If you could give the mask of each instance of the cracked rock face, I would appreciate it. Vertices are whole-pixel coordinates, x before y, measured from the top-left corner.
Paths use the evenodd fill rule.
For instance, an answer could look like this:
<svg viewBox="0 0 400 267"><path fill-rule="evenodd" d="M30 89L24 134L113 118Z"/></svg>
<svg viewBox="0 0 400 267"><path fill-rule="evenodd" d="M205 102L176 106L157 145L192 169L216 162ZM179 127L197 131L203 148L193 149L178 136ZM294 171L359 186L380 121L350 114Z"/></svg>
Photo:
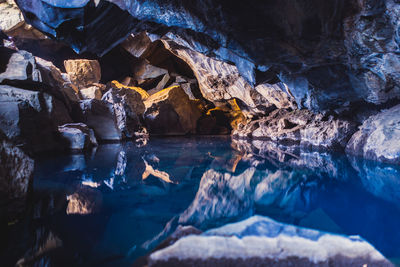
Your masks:
<svg viewBox="0 0 400 267"><path fill-rule="evenodd" d="M400 164L400 144L399 140L400 136L400 105L391 108L369 118L361 125L359 129L352 137L346 147L346 152L350 154L361 156L368 159L378 160L393 163Z"/></svg>
<svg viewBox="0 0 400 267"><path fill-rule="evenodd" d="M149 32L151 41L159 39L179 47L176 54L189 63L195 61L197 70L201 71L200 56L205 63L204 67L212 76L196 74L202 88L210 88L210 83L216 90L205 93L221 99L238 97L251 108L256 108L250 96L253 86L264 83L284 82L290 89L299 107L320 111L339 107L348 102L365 101L379 105L399 96L399 44L398 31L400 8L395 0L370 0L354 1L332 0L321 2L309 0L283 1L272 1L228 2L223 0L211 1L207 0L191 1L176 0L172 1L154 0L135 1L127 0L92 1L38 0L32 1L16 0L29 23L51 36L67 43L78 52L88 51L101 55L120 43L131 33ZM228 65L233 76L225 77L222 70L214 66L213 60L221 61ZM137 56L143 57L143 48L149 41L142 40L133 53ZM225 80L232 90L218 90L221 80ZM218 81L211 79L219 75L222 79ZM102 16L108 19L97 20Z"/></svg>

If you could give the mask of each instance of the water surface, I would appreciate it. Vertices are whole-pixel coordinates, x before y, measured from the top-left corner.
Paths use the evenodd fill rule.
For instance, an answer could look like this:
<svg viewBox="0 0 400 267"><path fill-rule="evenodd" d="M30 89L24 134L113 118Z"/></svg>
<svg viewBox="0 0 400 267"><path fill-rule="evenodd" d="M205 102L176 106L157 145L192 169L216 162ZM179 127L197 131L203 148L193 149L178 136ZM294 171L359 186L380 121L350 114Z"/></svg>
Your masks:
<svg viewBox="0 0 400 267"><path fill-rule="evenodd" d="M241 220L256 214L270 217L278 221L320 230L348 235L360 235L390 259L400 258L400 167L346 157L342 154L331 154L296 150L286 151L258 142L244 146L233 142L228 138L154 138L145 147L136 147L134 143L100 145L95 151L86 155L72 155L50 156L37 159L34 180L25 219L8 226L2 246L5 265L14 265L19 259L40 265L61 266L131 266L137 259L151 251L180 225L192 225L202 230Z"/></svg>

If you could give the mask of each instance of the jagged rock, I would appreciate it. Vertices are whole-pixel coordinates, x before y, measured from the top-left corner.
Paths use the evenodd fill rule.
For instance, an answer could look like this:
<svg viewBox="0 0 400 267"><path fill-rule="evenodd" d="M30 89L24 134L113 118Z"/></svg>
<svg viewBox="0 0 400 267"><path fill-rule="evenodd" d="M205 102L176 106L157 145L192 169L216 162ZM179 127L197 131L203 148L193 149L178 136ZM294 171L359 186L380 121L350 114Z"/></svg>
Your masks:
<svg viewBox="0 0 400 267"><path fill-rule="evenodd" d="M130 35L122 44L121 42L122 47L135 57L141 57L146 51L151 44L152 42L145 32L143 32L136 35Z"/></svg>
<svg viewBox="0 0 400 267"><path fill-rule="evenodd" d="M144 80L156 78L168 74L168 70L157 67L152 65L146 60L142 60L135 69L134 78L139 81Z"/></svg>
<svg viewBox="0 0 400 267"><path fill-rule="evenodd" d="M19 148L14 146L2 136L0 136L0 162L1 160L0 169L0 222L4 219L8 219L19 212L24 209L24 205L26 198L29 184L33 177L34 165L34 161L30 158Z"/></svg>
<svg viewBox="0 0 400 267"><path fill-rule="evenodd" d="M80 89L85 88L95 83L99 83L101 76L101 70L99 62L95 60L77 59L79 60L65 60L64 65L66 70L72 83Z"/></svg>
<svg viewBox="0 0 400 267"><path fill-rule="evenodd" d="M112 104L104 101L94 99L92 100L85 100L80 102L80 107L82 111L82 121L89 127L93 129L98 140L122 140L122 135L118 126L115 113L114 108Z"/></svg>
<svg viewBox="0 0 400 267"><path fill-rule="evenodd" d="M154 252L149 257L148 266L187 266L191 265L202 266L246 266L263 265L286 266L319 266L332 265L349 266L366 264L376 266L394 266L385 257L366 241L357 236L346 236L331 234L314 230L302 228L287 224L280 223L266 217L254 216L246 220L210 230L200 235L190 235L182 238L170 246Z"/></svg>
<svg viewBox="0 0 400 267"><path fill-rule="evenodd" d="M400 104L387 110L385 110L376 115L370 117L361 125L359 129L351 138L346 147L346 152L350 154L362 156L365 158L393 163L400 164L400 144L399 140L400 136Z"/></svg>
<svg viewBox="0 0 400 267"><path fill-rule="evenodd" d="M196 132L197 121L201 114L195 104L189 100L188 96L185 93L180 86L174 86L156 93L147 98L144 102L146 109L144 113L144 120L150 134L175 135L182 135Z"/></svg>
<svg viewBox="0 0 400 267"><path fill-rule="evenodd" d="M333 118L332 116L325 118L321 115L315 115L307 110L299 110L289 111L280 109L272 112L268 117L256 121L252 121L246 125L241 126L232 134L239 138L262 139L275 141L290 145L297 145L328 149L337 149L344 148L351 136L356 130L354 125L350 122Z"/></svg>
<svg viewBox="0 0 400 267"><path fill-rule="evenodd" d="M55 98L48 94L37 91L26 90L13 87L6 85L0 85L0 128L6 135L10 139L18 143L22 143L27 149L31 149L35 152L50 150L60 148L57 133L57 126L67 123L72 121L63 103Z"/></svg>
<svg viewBox="0 0 400 267"><path fill-rule="evenodd" d="M72 84L67 74L61 72L61 70L56 67L52 62L42 59L38 57L35 57L36 64L38 69L40 73L40 77L39 81L44 84L45 84L51 87L47 91L63 100L69 107L71 101L75 102L79 101L78 90L76 86Z"/></svg>
<svg viewBox="0 0 400 267"><path fill-rule="evenodd" d="M279 84L262 84L255 87L255 90L264 97L267 102L275 105L278 109L285 108L289 108L296 109L296 103L289 89L286 85L282 83L277 83Z"/></svg>
<svg viewBox="0 0 400 267"><path fill-rule="evenodd" d="M0 22L0 29L6 33L10 32L23 25L24 24L24 20L23 16L21 12L15 4L14 1L5 1L0 3L0 15L1 13Z"/></svg>
<svg viewBox="0 0 400 267"><path fill-rule="evenodd" d="M101 100L102 96L102 94L101 90L98 86L94 85L87 88L80 89L79 91L83 99L94 99Z"/></svg>
<svg viewBox="0 0 400 267"><path fill-rule="evenodd" d="M113 105L114 111L116 118L116 122L119 130L122 134L123 138L134 138L137 134L139 138L143 134L140 134L142 128L140 120L141 115L145 112L145 106L142 100L141 94L137 91L133 89L127 88L112 88L106 93L105 93L102 99L108 102Z"/></svg>
<svg viewBox="0 0 400 267"><path fill-rule="evenodd" d="M19 82L26 81L32 82L39 81L40 77L40 73L35 63L35 59L31 53L24 51L17 51L4 47L0 47L0 67L1 65L0 74L0 83L7 81Z"/></svg>
<svg viewBox="0 0 400 267"><path fill-rule="evenodd" d="M58 127L58 131L59 131L61 136L65 142L68 149L74 151L79 151L77 152L83 151L97 145L97 142L93 130L88 128L86 124L80 123L69 123L71 124L66 124Z"/></svg>

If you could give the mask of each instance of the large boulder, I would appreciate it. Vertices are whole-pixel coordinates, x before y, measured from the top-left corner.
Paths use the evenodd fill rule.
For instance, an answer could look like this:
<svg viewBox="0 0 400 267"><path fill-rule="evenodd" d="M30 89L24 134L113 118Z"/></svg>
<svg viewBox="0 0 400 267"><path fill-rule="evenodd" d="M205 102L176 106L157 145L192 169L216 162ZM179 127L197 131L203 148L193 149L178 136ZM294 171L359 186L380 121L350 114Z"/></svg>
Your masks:
<svg viewBox="0 0 400 267"><path fill-rule="evenodd" d="M6 85L0 85L0 130L4 132L7 137L15 142L23 144L26 148L36 152L56 149L61 148L57 132L57 126L70 122L71 119L63 103L50 95L39 91L26 90Z"/></svg>
<svg viewBox="0 0 400 267"><path fill-rule="evenodd" d="M200 111L192 101L188 97L180 86L172 86L172 87L164 89L152 95L144 101L146 109L144 113L144 120L150 134L159 135L183 135L196 133L197 121L201 115Z"/></svg>
<svg viewBox="0 0 400 267"><path fill-rule="evenodd" d="M142 100L142 95L138 92L141 92L138 87L137 91L128 87L128 88L120 87L122 88L115 87L111 87L109 91L104 94L102 100L107 102L113 105L115 115L118 128L121 133L123 138L131 139L139 135L142 130L141 121L141 117L145 110L145 106Z"/></svg>
<svg viewBox="0 0 400 267"><path fill-rule="evenodd" d="M384 161L386 162L400 164L400 104L389 109L383 111L376 115L370 117L361 125L359 129L351 138L346 147L346 152L350 154L361 156L370 159Z"/></svg>
<svg viewBox="0 0 400 267"><path fill-rule="evenodd" d="M93 130L89 128L85 124L81 123L70 123L58 127L58 131L59 131L61 136L65 142L68 149L72 151L81 152L92 147L97 146L97 143Z"/></svg>
<svg viewBox="0 0 400 267"><path fill-rule="evenodd" d="M65 60L64 65L66 70L72 83L80 89L85 88L95 83L99 83L101 76L101 70L99 62L96 60L78 59L76 60Z"/></svg>
<svg viewBox="0 0 400 267"><path fill-rule="evenodd" d="M336 119L332 116L324 116L320 114L316 115L307 110L298 110L290 111L283 109L279 109L272 112L265 118L252 121L245 125L241 125L233 134L236 138L269 140L289 145L298 145L304 147L310 147L328 149L343 149L346 145L351 136L356 130L354 124L348 121Z"/></svg>
<svg viewBox="0 0 400 267"><path fill-rule="evenodd" d="M82 111L82 121L87 125L94 130L97 139L102 140L117 141L122 139L122 135L117 123L114 109L112 104L104 101L94 99L92 100L85 100L80 102L80 108Z"/></svg>
<svg viewBox="0 0 400 267"><path fill-rule="evenodd" d="M156 251L149 256L148 266L259 266L354 266L358 265L385 266L394 266L385 257L366 241L356 236L342 236L294 226L277 222L266 217L254 216L240 222L226 225L219 228L212 229L202 234L195 233L183 237L171 245Z"/></svg>

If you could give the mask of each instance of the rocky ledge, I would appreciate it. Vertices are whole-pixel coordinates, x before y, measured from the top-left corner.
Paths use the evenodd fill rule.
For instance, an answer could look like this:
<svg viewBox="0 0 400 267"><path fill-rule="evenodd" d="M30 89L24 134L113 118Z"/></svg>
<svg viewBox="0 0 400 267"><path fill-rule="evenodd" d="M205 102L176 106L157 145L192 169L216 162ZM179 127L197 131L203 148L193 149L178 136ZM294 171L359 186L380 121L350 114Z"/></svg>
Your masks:
<svg viewBox="0 0 400 267"><path fill-rule="evenodd" d="M172 234L171 242L165 247L155 251L148 258L148 266L244 266L267 266L271 265L278 266L354 266L358 265L385 266L394 266L368 243L357 236L343 236L326 233L276 222L266 217L254 216L243 221L207 231L201 234L197 231L185 228L178 228L176 233Z"/></svg>

